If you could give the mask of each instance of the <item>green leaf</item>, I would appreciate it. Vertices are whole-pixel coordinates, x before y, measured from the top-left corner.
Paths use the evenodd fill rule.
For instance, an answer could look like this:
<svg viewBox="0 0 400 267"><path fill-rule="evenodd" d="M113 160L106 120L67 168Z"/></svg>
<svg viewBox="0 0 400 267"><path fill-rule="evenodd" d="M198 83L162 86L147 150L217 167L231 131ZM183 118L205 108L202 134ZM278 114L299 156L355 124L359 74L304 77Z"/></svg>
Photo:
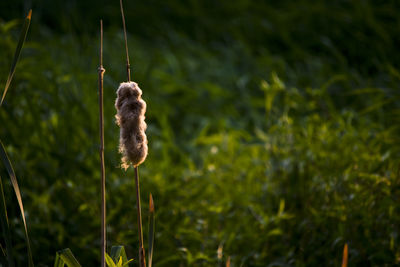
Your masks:
<svg viewBox="0 0 400 267"><path fill-rule="evenodd" d="M8 89L13 77L19 57L20 56L23 45L26 39L27 34L31 20L31 18L32 10L30 10L25 20L19 39L14 56L10 70L7 80L5 88L0 102L0 106L1 106L3 102Z"/></svg>
<svg viewBox="0 0 400 267"><path fill-rule="evenodd" d="M110 257L107 253L106 256L106 262L108 256L113 262L113 264L118 263L115 265L116 267L120 267L127 266L131 261L132 263L133 259L128 260L127 257L124 246L114 246L111 248ZM110 263L109 265L108 262L106 263L110 266L114 266Z"/></svg>
<svg viewBox="0 0 400 267"><path fill-rule="evenodd" d="M154 244L155 224L155 212L153 198L151 193L150 192L149 205L149 243L148 262L148 267L152 267L152 263Z"/></svg>
<svg viewBox="0 0 400 267"><path fill-rule="evenodd" d="M24 225L25 231L26 243L28 251L29 266L32 267L34 266L32 257L32 253L29 238L27 227L21 195L16 176L11 163L6 152L3 144L0 139L0 156L3 163L6 168L10 178L14 191L16 195Z"/></svg>
<svg viewBox="0 0 400 267"><path fill-rule="evenodd" d="M81 267L80 263L77 260L74 256L72 252L69 248L56 252L56 257L54 267L63 267L66 265L69 267Z"/></svg>
<svg viewBox="0 0 400 267"><path fill-rule="evenodd" d="M131 261L132 263L133 259L131 259L126 262L122 264L122 267L127 266Z"/></svg>
<svg viewBox="0 0 400 267"><path fill-rule="evenodd" d="M12 252L11 233L9 227L8 217L7 213L6 204L3 187L3 183L1 177L0 178L0 192L1 196L0 197L0 201L3 203L0 203L0 210L1 208L0 214L1 212L0 217L2 228L3 235L5 240L7 255L8 266L14 267L14 262L12 258Z"/></svg>
<svg viewBox="0 0 400 267"><path fill-rule="evenodd" d="M105 256L106 262L108 267L117 267L116 264L115 264L113 259L106 253Z"/></svg>

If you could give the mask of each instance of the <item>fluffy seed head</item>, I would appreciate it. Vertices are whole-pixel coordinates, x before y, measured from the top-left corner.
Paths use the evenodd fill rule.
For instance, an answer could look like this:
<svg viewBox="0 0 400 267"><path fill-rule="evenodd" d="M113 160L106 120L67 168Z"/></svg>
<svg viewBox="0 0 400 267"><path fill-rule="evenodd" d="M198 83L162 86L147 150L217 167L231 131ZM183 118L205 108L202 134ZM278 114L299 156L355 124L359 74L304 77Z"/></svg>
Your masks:
<svg viewBox="0 0 400 267"><path fill-rule="evenodd" d="M148 153L147 138L145 132L147 126L144 120L145 120L146 103L141 97L142 91L135 82L125 82L121 83L117 91L117 97L115 105L117 111L116 118L116 122L120 129L120 138L119 151L122 155L122 162L121 166L126 170L131 163L135 167L143 163Z"/></svg>

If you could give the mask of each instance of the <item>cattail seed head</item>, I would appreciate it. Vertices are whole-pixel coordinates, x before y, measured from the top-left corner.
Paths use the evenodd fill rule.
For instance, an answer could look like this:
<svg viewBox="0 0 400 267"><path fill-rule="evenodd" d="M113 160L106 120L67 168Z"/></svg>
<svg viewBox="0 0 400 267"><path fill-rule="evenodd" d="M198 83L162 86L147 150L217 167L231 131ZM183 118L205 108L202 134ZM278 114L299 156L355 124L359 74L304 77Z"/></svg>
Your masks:
<svg viewBox="0 0 400 267"><path fill-rule="evenodd" d="M141 97L142 91L135 82L122 82L117 91L117 97L115 105L117 111L116 118L116 122L120 129L120 138L119 151L122 155L122 162L121 166L126 170L131 163L135 167L143 163L148 153L147 138L145 132L147 126L144 120L145 120L146 103Z"/></svg>

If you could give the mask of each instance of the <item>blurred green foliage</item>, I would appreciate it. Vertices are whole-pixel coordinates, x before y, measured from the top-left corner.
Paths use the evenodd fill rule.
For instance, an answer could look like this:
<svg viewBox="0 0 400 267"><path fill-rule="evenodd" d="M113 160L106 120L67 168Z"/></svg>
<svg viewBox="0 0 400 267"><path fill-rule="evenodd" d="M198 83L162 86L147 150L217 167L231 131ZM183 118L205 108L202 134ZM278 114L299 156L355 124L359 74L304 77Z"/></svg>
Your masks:
<svg viewBox="0 0 400 267"><path fill-rule="evenodd" d="M132 78L142 87L148 106L147 116L149 147L149 157L140 169L144 217L148 214L148 193L153 193L156 209L156 230L154 260L155 266L222 266L230 255L232 266L339 266L344 243L349 242L349 266L392 266L400 263L400 182L399 175L400 55L397 50L400 36L398 1L257 1L241 0L230 2L172 0L168 1L125 2L129 48L133 69ZM17 39L21 22L26 9L33 7L32 25L15 76L0 114L0 136L14 165L21 187L35 260L38 266L51 266L57 251L68 246L83 266L95 266L100 258L100 190L97 76L99 35L98 20L103 17L106 25L104 53L105 81L105 151L107 179L108 231L109 245L123 244L130 258L137 258L136 212L132 169L125 174L119 167L118 142L119 130L114 121L114 102L116 89L125 76L123 39L118 1L37 1L2 1L0 8L0 89L4 87ZM21 245L15 256L22 266L26 263L22 226L10 187L5 184L11 226L15 233L13 243Z"/></svg>

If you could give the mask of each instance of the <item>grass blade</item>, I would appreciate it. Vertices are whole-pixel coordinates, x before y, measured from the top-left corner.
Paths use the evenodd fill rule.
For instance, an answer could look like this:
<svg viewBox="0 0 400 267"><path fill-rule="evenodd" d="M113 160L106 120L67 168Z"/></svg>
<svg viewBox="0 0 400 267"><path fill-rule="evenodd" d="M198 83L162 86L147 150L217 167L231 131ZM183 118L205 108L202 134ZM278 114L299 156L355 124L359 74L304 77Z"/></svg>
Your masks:
<svg viewBox="0 0 400 267"><path fill-rule="evenodd" d="M122 247L122 250L120 250L121 254L118 256L114 255L114 257L113 258L106 253L105 255L105 259L108 267L121 267L128 266L129 263L133 261L133 259L129 260L128 261L125 252L125 250L123 246L116 246L118 247Z"/></svg>
<svg viewBox="0 0 400 267"><path fill-rule="evenodd" d="M2 227L3 235L5 239L6 248L7 256L8 266L12 267L15 266L12 257L12 252L11 233L9 227L8 217L7 213L6 204L4 193L2 180L0 176L0 195L1 193L0 200L1 201L0 206L1 211L0 218Z"/></svg>
<svg viewBox="0 0 400 267"><path fill-rule="evenodd" d="M116 264L115 264L113 259L106 253L105 256L105 260L107 264L108 267L117 267Z"/></svg>
<svg viewBox="0 0 400 267"><path fill-rule="evenodd" d="M28 250L28 254L29 266L32 267L34 266L32 257L32 253L29 238L27 227L22 200L22 199L16 176L11 163L6 152L3 144L0 139L0 156L2 161L5 166L10 177L11 182L19 204L20 210L24 225L25 231L26 243Z"/></svg>
<svg viewBox="0 0 400 267"><path fill-rule="evenodd" d="M26 38L29 27L31 20L31 18L32 10L30 10L25 20L19 39L17 46L9 73L4 91L1 99L0 106L1 106L3 102L8 89L13 77L18 60L21 53L22 48Z"/></svg>
<svg viewBox="0 0 400 267"><path fill-rule="evenodd" d="M148 263L148 267L152 267L152 261L154 245L155 224L155 212L153 199L152 194L150 194L149 203L149 242Z"/></svg>
<svg viewBox="0 0 400 267"><path fill-rule="evenodd" d="M80 263L77 260L74 256L72 252L69 248L56 252L56 257L54 267L63 267L66 265L69 267L81 267Z"/></svg>
<svg viewBox="0 0 400 267"><path fill-rule="evenodd" d="M342 263L342 267L347 267L348 263L348 244L346 243L343 250L343 256Z"/></svg>

